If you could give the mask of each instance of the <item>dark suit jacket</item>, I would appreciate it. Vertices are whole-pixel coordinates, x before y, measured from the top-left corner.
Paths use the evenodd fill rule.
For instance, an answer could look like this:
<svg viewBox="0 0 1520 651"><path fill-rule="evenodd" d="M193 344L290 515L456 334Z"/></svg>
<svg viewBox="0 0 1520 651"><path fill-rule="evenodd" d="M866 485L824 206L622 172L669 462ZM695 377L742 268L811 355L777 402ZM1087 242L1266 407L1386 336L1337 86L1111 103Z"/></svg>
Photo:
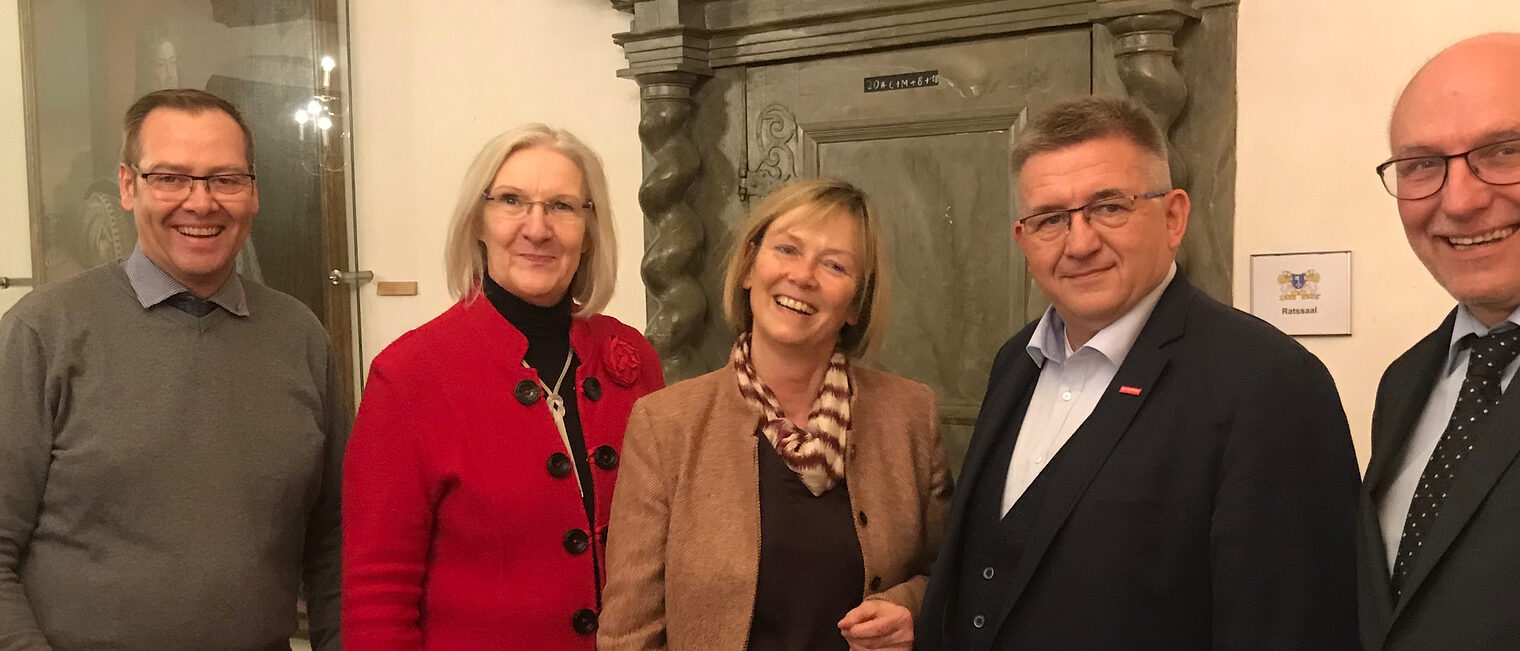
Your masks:
<svg viewBox="0 0 1520 651"><path fill-rule="evenodd" d="M996 626L998 649L1347 649L1355 647L1354 522L1358 475L1346 419L1330 375L1317 358L1267 324L1208 298L1179 275L1169 285L1096 409L1058 453L1009 594L988 613L987 626ZM957 582L958 562L970 494L982 473L1007 473L986 462L995 438L1019 431L1009 414L1038 378L1039 370L1025 350L1034 328L1031 324L999 351L964 466L945 537L918 622L919 649L946 649L947 612ZM1121 392L1125 386L1141 389L1138 396Z"/></svg>
<svg viewBox="0 0 1520 651"><path fill-rule="evenodd" d="M1404 444L1423 410L1447 355L1455 318L1454 310L1441 326L1389 365L1379 384L1372 424L1372 453L1363 487L1358 520L1358 584L1361 637L1365 649L1520 649L1520 457L1520 393L1511 385L1497 412L1479 427L1478 450L1459 471L1438 516L1427 533L1400 600L1394 604L1377 508L1386 484L1397 474Z"/></svg>

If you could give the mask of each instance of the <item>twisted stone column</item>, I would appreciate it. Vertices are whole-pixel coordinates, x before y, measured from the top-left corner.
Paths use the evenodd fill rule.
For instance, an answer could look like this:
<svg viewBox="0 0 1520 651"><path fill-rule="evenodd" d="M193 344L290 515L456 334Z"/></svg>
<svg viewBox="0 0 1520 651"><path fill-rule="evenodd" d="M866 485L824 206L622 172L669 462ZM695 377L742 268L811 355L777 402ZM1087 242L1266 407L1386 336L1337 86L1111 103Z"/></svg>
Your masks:
<svg viewBox="0 0 1520 651"><path fill-rule="evenodd" d="M703 370L697 367L695 349L706 316L707 300L697 275L704 243L704 231L699 218L685 202L685 194L701 169L699 153L687 130L692 108L691 89L700 77L693 73L672 71L637 75L641 96L640 139L651 160L639 192L639 203L652 229L640 270L654 305L644 333L661 357L668 383L695 376Z"/></svg>
<svg viewBox="0 0 1520 651"><path fill-rule="evenodd" d="M1120 77L1130 95L1156 115L1164 133L1169 133L1187 103L1188 90L1175 64L1175 36L1189 18L1185 14L1173 12L1120 16L1104 22L1115 37L1115 57ZM1185 187L1190 173L1182 158L1173 147L1168 147L1174 187Z"/></svg>

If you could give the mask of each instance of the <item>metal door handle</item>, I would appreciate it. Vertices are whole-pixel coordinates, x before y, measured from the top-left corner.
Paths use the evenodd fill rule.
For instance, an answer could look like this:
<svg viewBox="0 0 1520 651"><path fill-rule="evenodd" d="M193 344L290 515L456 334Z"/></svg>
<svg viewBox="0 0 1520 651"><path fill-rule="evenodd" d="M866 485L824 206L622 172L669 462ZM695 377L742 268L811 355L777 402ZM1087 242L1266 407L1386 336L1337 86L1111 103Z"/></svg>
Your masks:
<svg viewBox="0 0 1520 651"><path fill-rule="evenodd" d="M332 269L328 275L328 281L335 286L347 283L356 285L363 284L370 281L374 278L374 272L366 270L347 272L337 269Z"/></svg>
<svg viewBox="0 0 1520 651"><path fill-rule="evenodd" d="M19 287L32 286L34 282L32 278L26 277L12 278L0 276L0 290L7 289L11 287Z"/></svg>

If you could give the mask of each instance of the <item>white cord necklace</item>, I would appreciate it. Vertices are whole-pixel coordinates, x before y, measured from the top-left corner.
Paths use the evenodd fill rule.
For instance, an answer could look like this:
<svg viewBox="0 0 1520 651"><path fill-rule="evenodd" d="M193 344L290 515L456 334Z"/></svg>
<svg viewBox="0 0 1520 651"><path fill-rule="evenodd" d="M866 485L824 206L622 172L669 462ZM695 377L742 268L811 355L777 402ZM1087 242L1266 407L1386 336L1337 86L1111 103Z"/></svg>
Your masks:
<svg viewBox="0 0 1520 651"><path fill-rule="evenodd" d="M573 348L567 352L565 363L552 389L546 385L525 359L522 363L523 367L534 371L534 379L547 395L545 401L548 406L567 453L574 460L575 453L571 446L564 418L566 412L565 403L559 392L562 384L569 370L573 357ZM577 490L585 497L579 475L578 466L572 462L571 468Z"/></svg>

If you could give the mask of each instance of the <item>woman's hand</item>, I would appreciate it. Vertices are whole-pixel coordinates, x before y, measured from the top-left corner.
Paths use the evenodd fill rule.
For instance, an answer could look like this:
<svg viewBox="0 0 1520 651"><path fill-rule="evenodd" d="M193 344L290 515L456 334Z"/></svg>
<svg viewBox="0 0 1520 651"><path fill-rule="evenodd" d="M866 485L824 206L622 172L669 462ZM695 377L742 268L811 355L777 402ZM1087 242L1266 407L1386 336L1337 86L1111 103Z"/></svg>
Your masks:
<svg viewBox="0 0 1520 651"><path fill-rule="evenodd" d="M848 612L837 624L852 651L911 650L914 638L914 627L912 613L905 607L880 599L867 599L860 605Z"/></svg>

